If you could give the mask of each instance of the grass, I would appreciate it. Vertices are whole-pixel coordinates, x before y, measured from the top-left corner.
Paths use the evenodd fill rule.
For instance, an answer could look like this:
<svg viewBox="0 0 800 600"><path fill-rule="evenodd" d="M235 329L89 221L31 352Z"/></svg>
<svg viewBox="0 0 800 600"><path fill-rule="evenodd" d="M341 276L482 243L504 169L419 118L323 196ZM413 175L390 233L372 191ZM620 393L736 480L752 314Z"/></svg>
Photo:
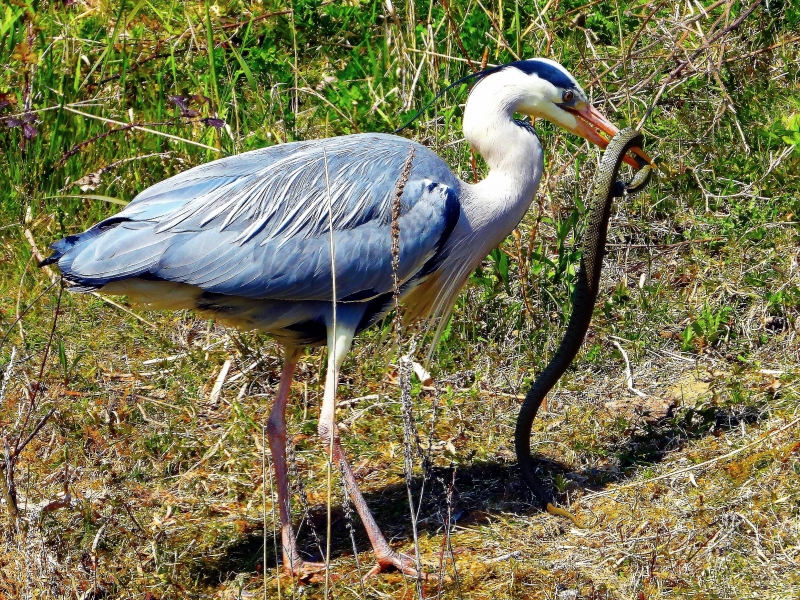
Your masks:
<svg viewBox="0 0 800 600"><path fill-rule="evenodd" d="M0 9L0 303L1 365L0 424L4 459L51 409L56 410L16 460L14 472L22 526L15 532L5 499L0 514L0 595L12 598L86 598L277 597L270 480L262 478L262 429L280 371L280 349L264 336L227 330L189 313L129 313L94 296L60 294L35 263L26 229L39 248L112 214L140 190L197 163L277 143L364 131L393 131L446 84L470 72L469 64L508 62L516 57L549 56L568 66L599 106L618 125L637 124L671 72L747 9L738 2L666 4L624 1L593 4L569 0L382 4L376 1L198 2L85 0L74 2L14 2ZM529 216L474 274L462 295L432 364L435 390L413 381L414 415L424 450L415 457L415 494L426 477L419 527L423 563L449 574L440 594L448 598L792 598L800 595L800 453L796 444L800 350L800 180L797 9L790 1L759 5L742 26L715 39L670 84L644 127L648 145L664 168L657 186L614 208L601 295L586 344L534 426L534 447L561 502L589 524L586 530L540 512L514 470L512 435L518 399L558 345L569 308L585 196L598 152L544 123L536 124L546 150L546 176ZM391 350L382 341L388 322L362 335L345 364L340 393L344 443L380 524L398 550L414 554L402 466L402 415ZM325 537L325 461L315 438L323 356L310 350L299 365L288 417L299 480L293 507L305 550L319 556L310 527ZM360 584L339 485L332 501L334 597L415 597L414 584L393 573ZM404 133L440 152L464 180L474 177L470 153L459 133L464 90L453 90ZM282 579L282 596L320 598L324 587ZM362 568L371 564L368 543L356 519L355 540ZM217 399L209 397L226 360L232 361ZM631 367L637 397L625 384L625 358Z"/></svg>

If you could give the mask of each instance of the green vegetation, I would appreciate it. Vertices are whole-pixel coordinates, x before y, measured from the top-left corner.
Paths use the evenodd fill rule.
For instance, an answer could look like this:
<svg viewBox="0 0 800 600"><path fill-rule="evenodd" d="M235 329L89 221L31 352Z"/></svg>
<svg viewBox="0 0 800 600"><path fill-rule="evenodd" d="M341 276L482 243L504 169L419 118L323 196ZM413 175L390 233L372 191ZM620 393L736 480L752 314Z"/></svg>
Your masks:
<svg viewBox="0 0 800 600"><path fill-rule="evenodd" d="M130 313L124 299L62 293L37 266L33 251L109 216L150 184L218 157L288 141L399 128L445 86L479 66L544 55L565 64L614 123L636 126L664 84L664 92L642 130L663 171L657 185L614 206L600 301L584 349L534 425L534 447L561 502L590 525L585 531L538 510L514 471L512 435L519 397L555 350L569 312L585 198L598 151L546 123L535 123L546 152L546 173L534 205L513 236L491 253L460 298L431 365L436 390L414 382L415 417L422 449L415 458L418 494L426 474L419 540L425 564L450 576L440 589L446 598L788 598L800 595L800 459L797 417L800 375L800 9L792 0L761 2L741 25L726 31L752 4L732 0L685 2L549 0L455 2L295 1L53 0L12 0L0 6L0 393L0 596L14 598L118 598L276 597L274 517L262 430L279 372L280 348L262 335L229 331L190 313ZM399 550L414 553L402 472L402 421L388 321L361 336L345 368L340 411L345 445L380 523ZM310 526L324 538L326 506L325 462L315 438L323 360L311 350L299 366L288 416L295 474L300 474L293 507L306 551L320 556ZM449 91L404 133L439 152L465 181L486 172L461 138L460 121L466 88ZM332 531L334 598L414 597L414 584L393 573L360 584L340 486L335 478ZM8 505L9 457L49 414L13 465L19 515ZM298 585L283 577L282 597L323 598L322 584ZM357 521L354 528L361 568L372 566L366 539ZM436 580L425 585L429 598L440 588ZM420 332L416 355L428 351ZM447 537L442 521L456 524Z"/></svg>

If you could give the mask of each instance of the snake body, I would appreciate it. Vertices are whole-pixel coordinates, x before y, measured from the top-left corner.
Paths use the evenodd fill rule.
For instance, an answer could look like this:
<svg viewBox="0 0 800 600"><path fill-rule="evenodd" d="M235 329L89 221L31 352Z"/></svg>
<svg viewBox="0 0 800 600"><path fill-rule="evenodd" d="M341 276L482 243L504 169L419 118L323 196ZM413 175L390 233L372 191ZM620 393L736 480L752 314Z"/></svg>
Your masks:
<svg viewBox="0 0 800 600"><path fill-rule="evenodd" d="M579 525L575 518L564 510L554 506L550 493L536 475L535 464L530 451L530 438L533 421L542 402L575 357L583 341L591 319L598 290L611 206L614 197L621 196L624 190L631 194L646 187L652 173L652 167L644 166L629 184L618 185L617 178L620 166L627 152L634 146L642 147L643 135L634 129L624 129L615 135L605 150L593 182L592 193L590 198L588 220L583 239L581 262L572 298L573 308L564 337L555 354L528 392L521 406L516 425L515 444L517 459L525 480L548 512L568 517Z"/></svg>

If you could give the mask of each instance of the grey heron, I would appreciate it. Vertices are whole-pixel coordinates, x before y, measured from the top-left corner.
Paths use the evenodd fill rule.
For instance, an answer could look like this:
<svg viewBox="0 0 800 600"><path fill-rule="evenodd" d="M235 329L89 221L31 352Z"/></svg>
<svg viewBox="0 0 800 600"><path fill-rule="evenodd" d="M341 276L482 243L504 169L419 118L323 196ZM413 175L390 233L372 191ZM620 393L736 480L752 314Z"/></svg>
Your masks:
<svg viewBox="0 0 800 600"><path fill-rule="evenodd" d="M326 451L339 464L378 561L372 574L393 566L406 574L417 574L411 559L392 550L372 516L341 447L334 412L339 370L355 335L391 310L394 285L390 232L394 189L412 147L415 155L401 199L399 219L399 263L396 269L407 319L446 316L471 272L519 223L534 198L543 170L543 149L532 125L515 119L516 112L545 119L603 148L619 129L591 105L584 90L563 66L544 58L518 61L478 73L464 110L463 128L466 141L485 159L490 173L475 185L460 180L440 157L420 144L389 134L362 134L282 144L202 164L145 189L119 213L80 233L55 242L46 264L56 263L73 290L125 295L133 302L151 309L195 309L242 329L266 331L284 345L284 366L267 426L278 490L284 569L301 578L321 570L325 565L306 562L300 556L291 519L287 472L285 411L295 367L305 346L328 345L328 362L318 432ZM641 161L626 155L625 162L638 167ZM632 148L640 159L650 161L640 148Z"/></svg>

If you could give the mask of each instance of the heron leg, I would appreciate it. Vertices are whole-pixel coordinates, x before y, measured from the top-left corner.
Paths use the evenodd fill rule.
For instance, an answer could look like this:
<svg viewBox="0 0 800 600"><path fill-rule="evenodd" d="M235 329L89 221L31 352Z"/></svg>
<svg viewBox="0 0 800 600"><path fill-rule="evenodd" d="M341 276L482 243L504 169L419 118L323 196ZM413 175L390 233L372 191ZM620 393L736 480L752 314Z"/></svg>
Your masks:
<svg viewBox="0 0 800 600"><path fill-rule="evenodd" d="M286 348L284 364L275 400L267 425L267 431L270 449L273 458L277 487L281 526L282 553L284 570L301 579L307 579L324 570L325 564L304 561L299 555L296 538L291 519L290 500L286 456L286 428L285 413L293 375L300 353L297 348Z"/></svg>
<svg viewBox="0 0 800 600"><path fill-rule="evenodd" d="M353 503L364 525L378 563L367 575L371 576L393 567L410 576L428 578L426 574L418 574L412 559L393 550L380 530L359 488L358 484L341 445L335 418L336 391L340 367L351 344L354 332L343 332L338 327L337 336L329 336L329 348L328 364L323 401L318 428L318 432L327 453L332 453L332 461L340 467Z"/></svg>

